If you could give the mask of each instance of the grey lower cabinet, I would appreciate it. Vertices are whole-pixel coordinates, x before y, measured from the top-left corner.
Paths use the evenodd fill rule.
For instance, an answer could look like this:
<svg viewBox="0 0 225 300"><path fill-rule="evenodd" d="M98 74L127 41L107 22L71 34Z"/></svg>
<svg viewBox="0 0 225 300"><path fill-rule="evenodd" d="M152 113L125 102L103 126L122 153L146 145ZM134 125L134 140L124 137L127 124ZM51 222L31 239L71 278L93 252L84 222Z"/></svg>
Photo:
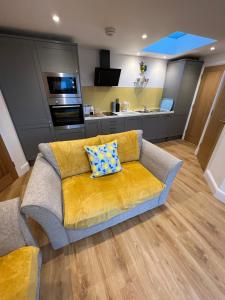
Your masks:
<svg viewBox="0 0 225 300"><path fill-rule="evenodd" d="M125 120L125 131L134 130L142 129L142 117L138 116L136 117L128 117L124 118Z"/></svg>
<svg viewBox="0 0 225 300"><path fill-rule="evenodd" d="M23 149L26 157L29 161L34 161L37 155L38 151L38 144L47 142L54 141L51 126L50 128L48 124L42 124L44 125L29 126L31 125L27 126L17 127L17 132Z"/></svg>
<svg viewBox="0 0 225 300"><path fill-rule="evenodd" d="M85 138L85 132L84 128L76 128L78 129L63 130L59 130L59 129L54 131L55 133L55 140L57 141L61 141L72 140Z"/></svg>
<svg viewBox="0 0 225 300"><path fill-rule="evenodd" d="M167 137L170 138L177 137L181 137L183 134L187 118L187 115L172 115L168 117L167 132Z"/></svg>
<svg viewBox="0 0 225 300"><path fill-rule="evenodd" d="M109 119L104 119L100 121L101 129L100 128L101 134L110 134L122 132L126 130L125 127L125 118L107 118Z"/></svg>
<svg viewBox="0 0 225 300"><path fill-rule="evenodd" d="M171 137L181 135L181 131L182 131L185 124L183 117L177 118L179 117L173 118L173 115L168 114L164 115L165 114L159 115L161 114L152 116L148 115L145 116L112 118L95 120L89 120L85 122L85 129L86 137L91 137L96 136L100 134L109 134L138 129L143 130L143 137L150 141L156 142Z"/></svg>
<svg viewBox="0 0 225 300"><path fill-rule="evenodd" d="M89 120L85 122L85 135L87 138L90 137L94 137L100 134L101 130L101 127L100 120Z"/></svg>
<svg viewBox="0 0 225 300"><path fill-rule="evenodd" d="M142 123L143 135L144 139L151 141L155 141L167 138L168 132L167 128L168 130L169 116L167 115L160 115L156 116L143 116L142 119Z"/></svg>

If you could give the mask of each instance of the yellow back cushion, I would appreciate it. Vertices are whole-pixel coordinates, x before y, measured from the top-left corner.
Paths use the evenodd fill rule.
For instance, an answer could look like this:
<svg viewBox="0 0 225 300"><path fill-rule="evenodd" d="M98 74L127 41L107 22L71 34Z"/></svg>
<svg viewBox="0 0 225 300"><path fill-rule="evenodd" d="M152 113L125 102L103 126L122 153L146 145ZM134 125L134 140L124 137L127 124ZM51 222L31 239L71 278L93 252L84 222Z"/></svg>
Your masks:
<svg viewBox="0 0 225 300"><path fill-rule="evenodd" d="M99 145L101 142L99 137L90 138L78 140L65 141L57 142L50 143L50 146L53 152L57 162L60 172L61 178L64 178L88 172L90 172L90 166L89 162L88 157L84 148L84 146L90 146Z"/></svg>
<svg viewBox="0 0 225 300"><path fill-rule="evenodd" d="M117 140L118 144L118 152L119 158L121 163L126 162L132 161L139 160L140 152L140 150L138 140L138 135L136 130L132 130L132 131L125 132L113 134L105 135L101 135L99 136L101 144L104 144L109 142L113 140Z"/></svg>

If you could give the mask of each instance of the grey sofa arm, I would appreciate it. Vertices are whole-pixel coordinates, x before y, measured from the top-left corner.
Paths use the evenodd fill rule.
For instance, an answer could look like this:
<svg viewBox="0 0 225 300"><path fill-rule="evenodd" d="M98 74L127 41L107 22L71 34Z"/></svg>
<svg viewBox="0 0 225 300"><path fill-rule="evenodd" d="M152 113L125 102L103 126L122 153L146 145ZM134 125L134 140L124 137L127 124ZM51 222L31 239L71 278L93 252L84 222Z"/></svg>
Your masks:
<svg viewBox="0 0 225 300"><path fill-rule="evenodd" d="M20 204L20 199L18 198L7 200L7 201L0 202L0 256L5 255L10 252L26 245L37 245L31 234L23 217L21 216L19 208Z"/></svg>
<svg viewBox="0 0 225 300"><path fill-rule="evenodd" d="M66 232L63 226L63 216L62 199L61 180L51 165L44 158L40 153L36 160L26 189L21 207L22 213L38 222L42 226L48 237L51 243L54 248L58 248L58 245L62 245L62 243L66 243L68 239Z"/></svg>
<svg viewBox="0 0 225 300"><path fill-rule="evenodd" d="M160 197L159 204L163 204L165 201L169 192L171 186L175 178L177 173L181 167L183 163L183 161L179 159L157 146L143 139L140 158L140 162L159 179L164 183L165 183L166 187L162 193Z"/></svg>

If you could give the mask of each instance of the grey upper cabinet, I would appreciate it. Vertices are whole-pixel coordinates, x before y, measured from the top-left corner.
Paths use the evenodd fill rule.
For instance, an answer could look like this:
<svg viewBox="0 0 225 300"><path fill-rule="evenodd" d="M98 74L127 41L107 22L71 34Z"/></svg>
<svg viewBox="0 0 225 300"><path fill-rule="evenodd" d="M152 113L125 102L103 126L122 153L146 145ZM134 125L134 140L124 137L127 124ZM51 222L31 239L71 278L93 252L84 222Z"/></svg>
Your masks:
<svg viewBox="0 0 225 300"><path fill-rule="evenodd" d="M16 127L20 125L48 124L48 114L44 104L45 100L43 97L37 72L35 62L35 49L33 41L19 38L0 37L0 89L1 89L11 116Z"/></svg>
<svg viewBox="0 0 225 300"><path fill-rule="evenodd" d="M37 50L38 56L39 61L42 73L43 72L54 72L59 73L57 72L66 73L74 73L78 72L77 48L77 46L75 45L70 45L51 42L40 41L36 41L38 42L35 42Z"/></svg>
<svg viewBox="0 0 225 300"><path fill-rule="evenodd" d="M198 81L201 71L202 66L202 62L196 61L186 61L181 83L180 86L177 100L175 104L175 113L178 114L188 114L190 109L191 105L194 95Z"/></svg>
<svg viewBox="0 0 225 300"><path fill-rule="evenodd" d="M186 59L182 59L177 61L169 62L167 68L165 83L163 93L163 98L172 98L174 101L174 108L175 114L183 114L187 115L189 111L193 98L196 87L203 63L200 61L190 60Z"/></svg>
<svg viewBox="0 0 225 300"><path fill-rule="evenodd" d="M165 81L163 92L163 98L172 98L176 103L178 96L179 90L180 84L181 86L183 71L184 73L185 62L184 60L180 60L182 61L169 62L167 66L166 76Z"/></svg>
<svg viewBox="0 0 225 300"><path fill-rule="evenodd" d="M183 132L188 115L196 88L201 71L203 62L195 60L187 59L183 59L177 61L169 62L167 68L165 83L163 94L163 98L172 98L174 101L174 115L169 118L167 137L182 136Z"/></svg>

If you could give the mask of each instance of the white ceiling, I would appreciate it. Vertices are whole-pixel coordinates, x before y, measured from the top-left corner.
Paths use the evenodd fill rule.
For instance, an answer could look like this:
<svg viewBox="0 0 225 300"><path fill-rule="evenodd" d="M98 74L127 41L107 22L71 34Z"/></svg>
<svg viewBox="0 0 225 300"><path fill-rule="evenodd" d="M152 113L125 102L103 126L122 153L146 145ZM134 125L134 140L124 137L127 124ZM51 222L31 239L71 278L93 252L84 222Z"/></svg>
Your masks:
<svg viewBox="0 0 225 300"><path fill-rule="evenodd" d="M81 45L100 48L108 48L118 53L135 54L147 45L168 34L175 31L182 31L194 34L210 37L218 40L214 53L218 53L225 52L225 0L126 0L22 0L14 1L4 0L0 0L0 26L8 28L60 35L70 37ZM117 32L112 38L105 35L104 29L107 25L115 27ZM201 55L205 55L210 54L209 47L204 47L197 51L189 52ZM61 21L59 24L54 23L51 18L54 13L59 14ZM141 37L142 33L147 33L149 37L145 41Z"/></svg>

